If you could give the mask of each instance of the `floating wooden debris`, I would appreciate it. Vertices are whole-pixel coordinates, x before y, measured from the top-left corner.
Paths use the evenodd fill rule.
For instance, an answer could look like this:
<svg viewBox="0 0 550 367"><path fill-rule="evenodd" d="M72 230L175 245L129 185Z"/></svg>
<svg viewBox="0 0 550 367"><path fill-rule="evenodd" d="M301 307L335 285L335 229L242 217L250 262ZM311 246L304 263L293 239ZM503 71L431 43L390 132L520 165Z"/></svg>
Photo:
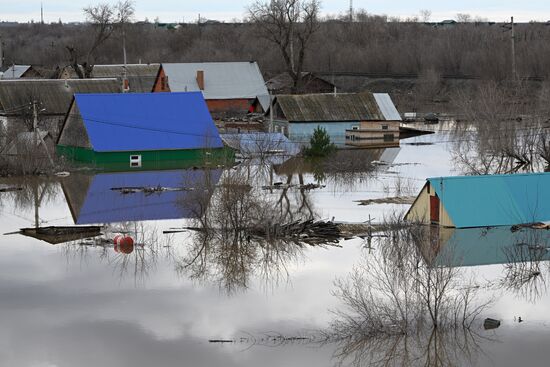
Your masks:
<svg viewBox="0 0 550 367"><path fill-rule="evenodd" d="M271 185L262 186L263 191L264 190L283 190L293 188L295 188L299 190L303 190L307 191L316 189L325 188L326 186L324 185L312 183L299 185L295 184L273 183L275 184Z"/></svg>
<svg viewBox="0 0 550 367"><path fill-rule="evenodd" d="M526 224L514 225L510 227L511 232L516 232L522 229L522 228L539 229L550 230L550 223L537 222L535 223L530 223Z"/></svg>
<svg viewBox="0 0 550 367"><path fill-rule="evenodd" d="M100 236L103 227L99 226L83 226L59 227L49 226L51 227L23 228L17 233L30 237L31 237L53 244L58 244L88 238Z"/></svg>
<svg viewBox="0 0 550 367"><path fill-rule="evenodd" d="M411 196L403 196L399 197L389 197L374 199L362 200L354 201L356 202L363 206L374 204L413 204L416 198L417 197Z"/></svg>
<svg viewBox="0 0 550 367"><path fill-rule="evenodd" d="M157 186L155 187L115 187L110 189L114 191L118 191L122 194L132 194L141 192L149 195L155 193L170 192L187 191L191 191L195 189L191 188L182 188L184 187L179 188L165 187Z"/></svg>
<svg viewBox="0 0 550 367"><path fill-rule="evenodd" d="M285 224L275 224L252 228L247 232L253 237L258 237L270 239L277 239L288 240L300 243L304 243L310 245L329 245L338 246L337 244L343 237L339 228L335 223L328 221L315 221L311 219L306 221L297 221Z"/></svg>

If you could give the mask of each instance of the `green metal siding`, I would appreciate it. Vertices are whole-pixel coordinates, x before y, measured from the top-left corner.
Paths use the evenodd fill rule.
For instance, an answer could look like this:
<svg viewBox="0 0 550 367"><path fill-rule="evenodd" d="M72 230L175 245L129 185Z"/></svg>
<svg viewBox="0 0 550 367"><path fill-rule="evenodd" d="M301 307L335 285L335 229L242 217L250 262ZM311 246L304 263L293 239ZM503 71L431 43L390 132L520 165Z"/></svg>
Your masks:
<svg viewBox="0 0 550 367"><path fill-rule="evenodd" d="M98 168L110 170L132 170L181 168L195 166L204 166L229 162L232 162L234 158L234 151L228 148L208 149L174 150L140 151L116 152L97 152L86 148L57 145L57 154L75 162L92 165ZM141 167L130 167L130 156L141 155Z"/></svg>

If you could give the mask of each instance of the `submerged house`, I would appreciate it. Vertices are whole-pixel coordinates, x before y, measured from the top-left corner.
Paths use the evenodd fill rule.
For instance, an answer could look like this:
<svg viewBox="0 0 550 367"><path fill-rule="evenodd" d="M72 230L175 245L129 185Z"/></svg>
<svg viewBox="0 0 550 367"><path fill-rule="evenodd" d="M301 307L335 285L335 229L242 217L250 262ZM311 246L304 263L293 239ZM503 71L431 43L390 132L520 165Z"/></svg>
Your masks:
<svg viewBox="0 0 550 367"><path fill-rule="evenodd" d="M466 176L429 178L405 217L406 221L433 224L446 227L463 228L499 226L508 226L550 221L550 173L535 173L531 174Z"/></svg>
<svg viewBox="0 0 550 367"><path fill-rule="evenodd" d="M200 92L187 93L143 93L107 94L75 94L57 142L58 153L74 160L106 167L114 167L118 169L165 168L165 165L175 164L184 165L183 161L195 160L207 157L215 157L224 153L223 144Z"/></svg>
<svg viewBox="0 0 550 367"><path fill-rule="evenodd" d="M398 138L400 121L399 115L388 95L368 93L347 93L343 94L277 95L273 104L274 126L275 132L283 132L293 141L307 145L314 131L318 127L324 128L330 136L333 143L340 147L344 147L348 141L354 141L346 131L352 131L356 134L357 140L369 138L368 134L374 131L378 132L378 138L383 138L385 133L392 140Z"/></svg>
<svg viewBox="0 0 550 367"><path fill-rule="evenodd" d="M42 131L47 131L55 139L58 135L60 129L75 93L117 93L121 92L121 86L116 79L74 79L68 80L46 79L20 79L16 80L0 80L0 120L8 130L13 128L17 132L25 130L32 126L33 110L33 102L36 102L36 106L38 118L38 124Z"/></svg>
<svg viewBox="0 0 550 367"><path fill-rule="evenodd" d="M203 63L164 63L162 67L167 78L169 89L173 92L180 92L201 91L211 113L216 115L231 114L243 114L252 110L255 99L258 99L264 112L269 107L269 94L257 62L207 62Z"/></svg>

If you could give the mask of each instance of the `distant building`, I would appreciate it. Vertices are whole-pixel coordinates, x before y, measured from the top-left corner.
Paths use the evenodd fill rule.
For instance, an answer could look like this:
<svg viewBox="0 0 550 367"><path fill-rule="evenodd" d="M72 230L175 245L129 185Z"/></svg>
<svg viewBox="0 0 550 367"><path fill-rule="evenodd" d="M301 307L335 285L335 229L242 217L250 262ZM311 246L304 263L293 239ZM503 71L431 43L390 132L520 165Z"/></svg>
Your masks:
<svg viewBox="0 0 550 367"><path fill-rule="evenodd" d="M48 131L55 140L75 93L116 93L121 91L120 85L116 79L84 79L68 80L46 79L19 79L15 80L0 80L0 119L5 121L6 128L12 128L22 132L32 126L33 112L33 102L36 102L39 127L44 131Z"/></svg>
<svg viewBox="0 0 550 367"><path fill-rule="evenodd" d="M307 72L302 72L299 90L294 94L307 94L330 93L335 91L335 85L324 79L319 77L313 73ZM278 75L272 78L265 83L269 91L273 94L292 94L293 81L290 75L286 72Z"/></svg>
<svg viewBox="0 0 550 367"><path fill-rule="evenodd" d="M204 63L166 63L162 65L167 78L169 89L173 92L201 91L211 113L217 116L227 114L242 114L251 111L254 102L257 97L264 112L269 106L269 94L262 75L256 62L208 62Z"/></svg>
<svg viewBox="0 0 550 367"><path fill-rule="evenodd" d="M201 94L196 92L188 93L135 93L113 94L76 94L69 110L57 143L58 153L74 160L115 169L137 170L151 168L166 168L169 164L184 165L186 161L195 161L224 154L223 144Z"/></svg>
<svg viewBox="0 0 550 367"><path fill-rule="evenodd" d="M167 81L161 64L127 64L126 66L122 64L115 64L113 65L94 65L91 75L93 79L114 78L118 79L122 89L123 83L123 77L125 73L128 84L124 86L128 92L135 93L158 92L169 92ZM79 77L72 67L68 66L61 70L59 74L59 79L76 79Z"/></svg>
<svg viewBox="0 0 550 367"><path fill-rule="evenodd" d="M550 221L550 173L499 175L465 176L429 178L405 217L406 221L432 224L447 227L464 228L498 226L507 226Z"/></svg>
<svg viewBox="0 0 550 367"><path fill-rule="evenodd" d="M323 127L329 134L333 143L340 147L344 147L347 142L354 142L369 138L369 133L376 129L379 133L378 138L383 137L383 133L391 134L396 138L395 130L399 131L399 124L400 118L388 95L364 93L356 94L320 94L298 95L276 95L273 105L274 124L273 128L275 132L283 132L293 141L307 145L316 127Z"/></svg>
<svg viewBox="0 0 550 367"><path fill-rule="evenodd" d="M53 79L57 78L58 70L56 70L38 66L26 65L12 65L3 73L1 79L4 80L9 80L29 78L36 79Z"/></svg>

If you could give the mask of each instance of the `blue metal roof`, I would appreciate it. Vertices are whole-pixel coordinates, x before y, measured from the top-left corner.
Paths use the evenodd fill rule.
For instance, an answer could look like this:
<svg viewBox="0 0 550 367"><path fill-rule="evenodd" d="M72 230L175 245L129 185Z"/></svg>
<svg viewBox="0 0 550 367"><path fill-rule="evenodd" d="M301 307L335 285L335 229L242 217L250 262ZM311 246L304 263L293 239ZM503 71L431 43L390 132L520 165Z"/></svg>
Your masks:
<svg viewBox="0 0 550 367"><path fill-rule="evenodd" d="M194 218L200 210L197 195L208 195L203 189L205 182L216 185L222 174L222 169L209 170L157 171L122 173L96 174L92 179L87 191L82 192L83 197L81 207L73 207L73 212L75 224L113 223L118 222L189 218ZM158 193L147 194L143 192L124 194L117 190L111 190L117 187L156 187L158 186L171 188L184 187L197 189L190 191L169 191ZM68 202L70 206L76 204Z"/></svg>
<svg viewBox="0 0 550 367"><path fill-rule="evenodd" d="M489 226L510 225L550 221L550 173L539 173L535 174L495 175L429 178L428 180L434 188L444 207L457 228L480 227Z"/></svg>
<svg viewBox="0 0 550 367"><path fill-rule="evenodd" d="M85 125L93 150L99 152L151 150L166 150L212 148L219 148L223 145L203 97L200 92L189 92L187 93L143 93L109 94L75 94L75 100Z"/></svg>

